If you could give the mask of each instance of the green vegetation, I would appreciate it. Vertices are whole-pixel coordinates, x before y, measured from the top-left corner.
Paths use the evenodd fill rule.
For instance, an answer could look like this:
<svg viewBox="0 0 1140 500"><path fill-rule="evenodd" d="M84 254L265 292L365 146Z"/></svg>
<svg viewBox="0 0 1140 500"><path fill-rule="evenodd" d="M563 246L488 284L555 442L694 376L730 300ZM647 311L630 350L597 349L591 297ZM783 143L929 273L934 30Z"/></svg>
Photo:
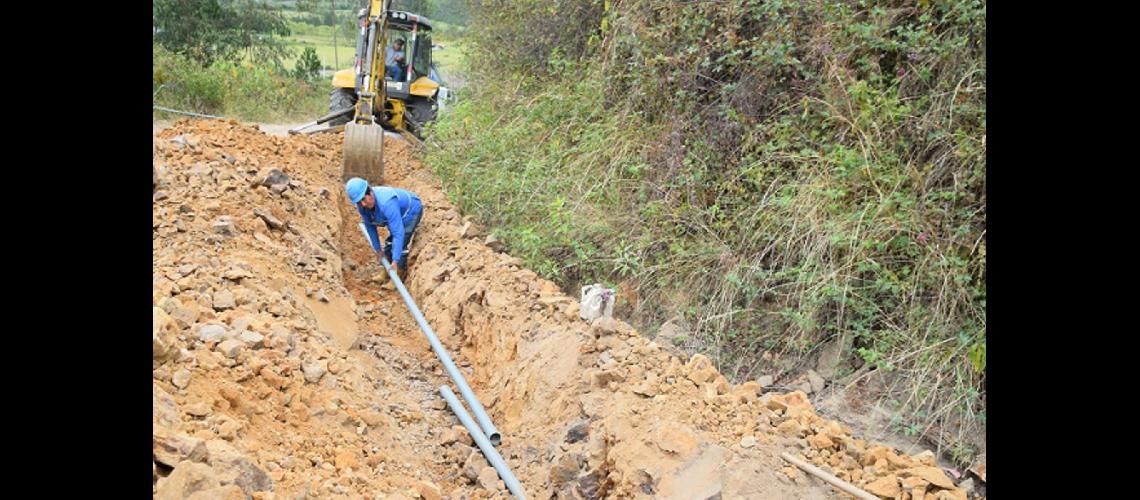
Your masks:
<svg viewBox="0 0 1140 500"><path fill-rule="evenodd" d="M365 3L361 0L270 0L157 0L153 5L154 28L153 88L155 104L186 111L224 116L253 121L308 121L326 112L332 77L328 72L352 67L358 28L356 14ZM423 13L433 20L435 42L448 44L447 50L439 52L440 70L446 75L455 75L462 58L460 39L467 12L462 0L395 1L394 7ZM155 117L166 116L165 112L156 111Z"/></svg>
<svg viewBox="0 0 1140 500"><path fill-rule="evenodd" d="M471 94L438 123L426 156L454 200L491 227L526 264L569 289L594 281L614 284L640 298L624 312L646 332L671 317L683 316L695 331L677 340L690 350L708 352L726 374L738 380L812 366L823 345L838 341L843 347L842 382L865 380L867 373L887 374L882 396L896 400L907 432L934 440L963 462L984 445L986 340L986 3L973 0L904 1L884 5L864 0L807 2L740 0L677 3L663 0L520 0L473 7L466 37Z"/></svg>
<svg viewBox="0 0 1140 500"><path fill-rule="evenodd" d="M327 106L328 83L323 80L298 78L293 71L249 64L217 61L205 68L184 56L172 53L156 44L153 48L152 68L154 104L175 109L236 118L248 121L287 121L308 120ZM156 110L155 118L171 116Z"/></svg>

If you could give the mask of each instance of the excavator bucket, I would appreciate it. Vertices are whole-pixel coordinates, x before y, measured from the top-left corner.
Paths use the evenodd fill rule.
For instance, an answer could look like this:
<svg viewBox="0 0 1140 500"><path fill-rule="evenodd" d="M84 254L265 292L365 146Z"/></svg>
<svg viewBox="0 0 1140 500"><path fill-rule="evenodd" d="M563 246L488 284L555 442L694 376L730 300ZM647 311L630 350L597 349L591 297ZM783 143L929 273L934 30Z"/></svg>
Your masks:
<svg viewBox="0 0 1140 500"><path fill-rule="evenodd" d="M379 124L362 124L350 122L344 125L343 176L346 180L353 177L360 177L365 179L371 184L381 184L383 180L383 146L384 130Z"/></svg>

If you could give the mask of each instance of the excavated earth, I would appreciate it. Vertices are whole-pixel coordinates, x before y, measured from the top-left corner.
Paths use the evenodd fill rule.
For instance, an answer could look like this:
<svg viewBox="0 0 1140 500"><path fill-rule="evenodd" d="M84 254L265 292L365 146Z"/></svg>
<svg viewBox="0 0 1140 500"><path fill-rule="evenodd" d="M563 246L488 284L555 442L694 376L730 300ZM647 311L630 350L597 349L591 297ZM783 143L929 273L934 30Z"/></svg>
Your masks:
<svg viewBox="0 0 1140 500"><path fill-rule="evenodd" d="M358 215L343 197L340 181L340 135L277 137L236 121L179 121L153 135L153 491L155 498L507 498L510 494L439 396L437 386L451 383L357 228ZM407 142L387 140L385 182L418 193L427 207L412 247L408 289L504 435L499 450L530 498L829 498L849 496L780 459L782 451L796 455L880 497L900 499L967 499L927 452L912 456L852 437L850 427L819 417L803 393L771 394L755 381L732 386L703 355L689 356L643 338L624 321L605 318L589 324L579 318L577 301L509 255L485 246L482 230L454 208L431 173L419 164Z"/></svg>

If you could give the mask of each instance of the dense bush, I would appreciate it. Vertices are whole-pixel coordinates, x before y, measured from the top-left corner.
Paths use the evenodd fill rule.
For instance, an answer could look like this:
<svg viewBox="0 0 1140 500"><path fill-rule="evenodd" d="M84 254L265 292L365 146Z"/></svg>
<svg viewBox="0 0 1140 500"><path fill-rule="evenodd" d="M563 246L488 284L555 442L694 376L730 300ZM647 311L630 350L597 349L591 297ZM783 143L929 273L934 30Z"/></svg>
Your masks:
<svg viewBox="0 0 1140 500"><path fill-rule="evenodd" d="M844 356L835 376L844 383L869 373L888 374L881 394L907 416L899 424L947 446L962 461L984 446L986 339L986 136L985 4L980 1L781 1L672 2L661 0L487 2L474 4L470 24L472 95L440 123L427 157L462 207L496 228L511 249L537 270L571 289L581 282L604 281L621 286L629 318L646 330L679 315L692 326L692 335L671 341L714 356L722 370L737 379L809 368L823 349L838 343Z"/></svg>
<svg viewBox="0 0 1140 500"><path fill-rule="evenodd" d="M296 79L290 71L280 68L216 61L207 67L153 45L152 79L155 104L186 111L223 116L252 121L310 119L323 110L327 104L328 83L324 81Z"/></svg>

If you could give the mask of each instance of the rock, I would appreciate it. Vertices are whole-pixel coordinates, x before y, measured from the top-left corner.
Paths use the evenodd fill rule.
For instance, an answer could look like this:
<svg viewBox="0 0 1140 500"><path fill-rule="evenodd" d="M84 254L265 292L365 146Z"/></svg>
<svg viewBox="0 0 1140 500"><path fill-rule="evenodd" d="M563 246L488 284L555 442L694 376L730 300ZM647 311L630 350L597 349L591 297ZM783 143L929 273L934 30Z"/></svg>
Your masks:
<svg viewBox="0 0 1140 500"><path fill-rule="evenodd" d="M825 384L825 380L818 373L813 370L809 370L807 373L807 378L810 384L811 390L813 392L818 392L822 390Z"/></svg>
<svg viewBox="0 0 1140 500"><path fill-rule="evenodd" d="M217 346L217 350L230 359L236 358L244 346L244 343L235 339L230 339L222 342Z"/></svg>
<svg viewBox="0 0 1140 500"><path fill-rule="evenodd" d="M467 238L475 236L475 232L473 229L473 224L469 221L462 227L459 233L459 238Z"/></svg>
<svg viewBox="0 0 1140 500"><path fill-rule="evenodd" d="M201 491L210 490L219 486L219 481L211 467L204 464L187 461L183 461L176 465L174 469L168 477L164 479L155 496L155 500L181 500Z"/></svg>
<svg viewBox="0 0 1140 500"><path fill-rule="evenodd" d="M169 197L167 193L164 191L159 190L161 191L156 191L152 193L152 200L155 201L160 201Z"/></svg>
<svg viewBox="0 0 1140 500"><path fill-rule="evenodd" d="M302 364L302 368L306 382L315 384L320 381L320 380L327 371L327 361L310 361Z"/></svg>
<svg viewBox="0 0 1140 500"><path fill-rule="evenodd" d="M177 428L181 422L181 416L174 398L156 384L152 384L152 418L154 427L164 427L172 429Z"/></svg>
<svg viewBox="0 0 1140 500"><path fill-rule="evenodd" d="M590 331L595 337L599 337L616 334L620 329L620 323L615 318L603 316L595 319L591 322Z"/></svg>
<svg viewBox="0 0 1140 500"><path fill-rule="evenodd" d="M443 432L441 436L440 443L441 446L446 446L459 441L463 438L463 434L453 426Z"/></svg>
<svg viewBox="0 0 1140 500"><path fill-rule="evenodd" d="M270 186L270 191L275 194L280 195L289 189L289 185L284 183L277 183L279 184L274 184Z"/></svg>
<svg viewBox="0 0 1140 500"><path fill-rule="evenodd" d="M756 381L763 387L768 387L774 385L774 377L771 375L765 375L757 378Z"/></svg>
<svg viewBox="0 0 1140 500"><path fill-rule="evenodd" d="M359 462L353 454L347 451L340 451L334 458L334 462L336 470L341 471L351 468L351 469L355 469L359 468Z"/></svg>
<svg viewBox="0 0 1140 500"><path fill-rule="evenodd" d="M966 493L960 489L955 489L951 490L939 490L937 494L932 497L936 500L968 500ZM925 498L931 498L930 493Z"/></svg>
<svg viewBox="0 0 1140 500"><path fill-rule="evenodd" d="M224 271L222 277L228 280L234 281L238 281L242 279L254 277L252 273L245 269L239 266L231 266Z"/></svg>
<svg viewBox="0 0 1140 500"><path fill-rule="evenodd" d="M788 384L789 387L795 391L799 391L805 394L811 394L814 392L811 383L806 376L802 376L793 381Z"/></svg>
<svg viewBox="0 0 1140 500"><path fill-rule="evenodd" d="M219 480L223 484L236 484L247 494L251 494L256 491L271 491L273 486L272 481L265 472L239 451L224 441L215 439L207 442L210 466L214 469Z"/></svg>
<svg viewBox="0 0 1140 500"><path fill-rule="evenodd" d="M462 469L463 475L471 481L475 481L478 479L480 471L490 466L481 452L477 450L473 450L465 461Z"/></svg>
<svg viewBox="0 0 1140 500"><path fill-rule="evenodd" d="M208 454L205 441L200 439L184 435L174 434L162 428L155 428L152 437L152 451L155 461L172 468L184 461L207 462Z"/></svg>
<svg viewBox="0 0 1140 500"><path fill-rule="evenodd" d="M262 219L270 229L280 230L284 228L284 223L267 210L259 208L255 208L253 211L254 215Z"/></svg>
<svg viewBox="0 0 1140 500"><path fill-rule="evenodd" d="M319 196L325 199L330 199L331 193L329 189L322 187L318 189L318 196Z"/></svg>
<svg viewBox="0 0 1140 500"><path fill-rule="evenodd" d="M983 482L987 482L986 475L986 466L987 462L986 458L986 454L979 455L978 461L967 470L974 474Z"/></svg>
<svg viewBox="0 0 1140 500"><path fill-rule="evenodd" d="M869 493L885 498L896 498L902 492L898 478L894 475L888 475L870 483L862 488Z"/></svg>
<svg viewBox="0 0 1140 500"><path fill-rule="evenodd" d="M171 381L173 385L180 389L184 389L188 386L191 376L190 371L185 368L181 368L174 374Z"/></svg>
<svg viewBox="0 0 1140 500"><path fill-rule="evenodd" d="M585 458L578 454L566 453L559 457L549 471L548 480L554 489L560 489L564 485L577 477Z"/></svg>
<svg viewBox="0 0 1140 500"><path fill-rule="evenodd" d="M693 451L697 449L699 444L698 439L689 429L682 427L674 423L666 423L661 426L657 433L656 445L662 450L671 454L682 457L689 455Z"/></svg>
<svg viewBox="0 0 1140 500"><path fill-rule="evenodd" d="M221 216L214 221L211 225L212 230L216 233L225 236L237 236L237 230L234 221L229 216Z"/></svg>
<svg viewBox="0 0 1140 500"><path fill-rule="evenodd" d="M429 481L421 480L416 484L416 489L420 496L425 500L441 500L442 496L441 488L437 485Z"/></svg>
<svg viewBox="0 0 1140 500"><path fill-rule="evenodd" d="M229 484L198 492L187 498L187 500L246 500L247 496L243 490L237 485Z"/></svg>
<svg viewBox="0 0 1140 500"><path fill-rule="evenodd" d="M212 410L208 404L204 402L198 402L186 405L184 409L185 413L194 417L202 418L211 414Z"/></svg>
<svg viewBox="0 0 1140 500"><path fill-rule="evenodd" d="M919 477L937 487L949 489L954 488L953 482L947 477L943 471L936 467L925 466L921 467L915 467L901 471L899 475Z"/></svg>
<svg viewBox="0 0 1140 500"><path fill-rule="evenodd" d="M489 235L484 239L484 244L496 252L501 252L504 247L503 243L498 238L493 235Z"/></svg>
<svg viewBox="0 0 1140 500"><path fill-rule="evenodd" d="M933 450L925 450L918 454L913 456L914 460L923 465L933 467L937 465L935 456Z"/></svg>
<svg viewBox="0 0 1140 500"><path fill-rule="evenodd" d="M819 450L832 448L836 445L828 436L821 434L815 434L807 438L807 441L811 447Z"/></svg>
<svg viewBox="0 0 1140 500"><path fill-rule="evenodd" d="M261 179L259 184L266 187L283 184L287 184L290 180L288 176L278 169L275 168L271 168L266 170L263 169L257 176Z"/></svg>
<svg viewBox="0 0 1140 500"><path fill-rule="evenodd" d="M219 425L218 433L219 437L228 440L232 440L236 438L242 426L237 420L226 420L226 421Z"/></svg>
<svg viewBox="0 0 1140 500"><path fill-rule="evenodd" d="M975 486L973 479L970 478L965 480L958 484L958 488L959 488L968 495L972 494L974 492Z"/></svg>
<svg viewBox="0 0 1140 500"><path fill-rule="evenodd" d="M685 325L684 318L676 317L662 324L655 336L671 342L675 339L692 337L691 331Z"/></svg>
<svg viewBox="0 0 1140 500"><path fill-rule="evenodd" d="M152 360L161 363L171 358L177 351L175 343L178 327L174 320L163 310L158 307L152 307Z"/></svg>
<svg viewBox="0 0 1140 500"><path fill-rule="evenodd" d="M787 436L796 437L802 437L806 434L807 430L804 426L794 419L788 419L776 427L777 432Z"/></svg>
<svg viewBox="0 0 1140 500"><path fill-rule="evenodd" d="M582 422L569 429L566 435L565 440L566 443L575 443L589 437L589 422Z"/></svg>
<svg viewBox="0 0 1140 500"><path fill-rule="evenodd" d="M232 309L237 305L233 293L228 290L223 290L214 294L213 299L212 307L217 311Z"/></svg>
<svg viewBox="0 0 1140 500"><path fill-rule="evenodd" d="M188 328L196 322L200 314L197 308L185 307L180 306L173 309L171 313L171 316L176 322L180 328Z"/></svg>
<svg viewBox="0 0 1140 500"><path fill-rule="evenodd" d="M822 349L816 365L816 371L824 380L831 380L835 378L837 368L842 361L844 353L851 348L852 336L848 335L839 335L836 339L830 342Z"/></svg>
<svg viewBox="0 0 1140 500"><path fill-rule="evenodd" d="M497 472L493 467L487 466L482 469L478 474L477 483L480 487L492 492L496 492L502 488L502 482L499 477Z"/></svg>
<svg viewBox="0 0 1140 500"><path fill-rule="evenodd" d="M262 335L253 331L245 330L239 335L238 339L247 345L252 348L261 348L264 344L265 337Z"/></svg>
<svg viewBox="0 0 1140 500"><path fill-rule="evenodd" d="M213 342L221 340L225 333L225 328L220 325L212 325L204 325L198 328L197 338L204 342Z"/></svg>
<svg viewBox="0 0 1140 500"><path fill-rule="evenodd" d="M740 446L744 448L751 448L756 445L758 440L755 436L746 436L740 440Z"/></svg>

